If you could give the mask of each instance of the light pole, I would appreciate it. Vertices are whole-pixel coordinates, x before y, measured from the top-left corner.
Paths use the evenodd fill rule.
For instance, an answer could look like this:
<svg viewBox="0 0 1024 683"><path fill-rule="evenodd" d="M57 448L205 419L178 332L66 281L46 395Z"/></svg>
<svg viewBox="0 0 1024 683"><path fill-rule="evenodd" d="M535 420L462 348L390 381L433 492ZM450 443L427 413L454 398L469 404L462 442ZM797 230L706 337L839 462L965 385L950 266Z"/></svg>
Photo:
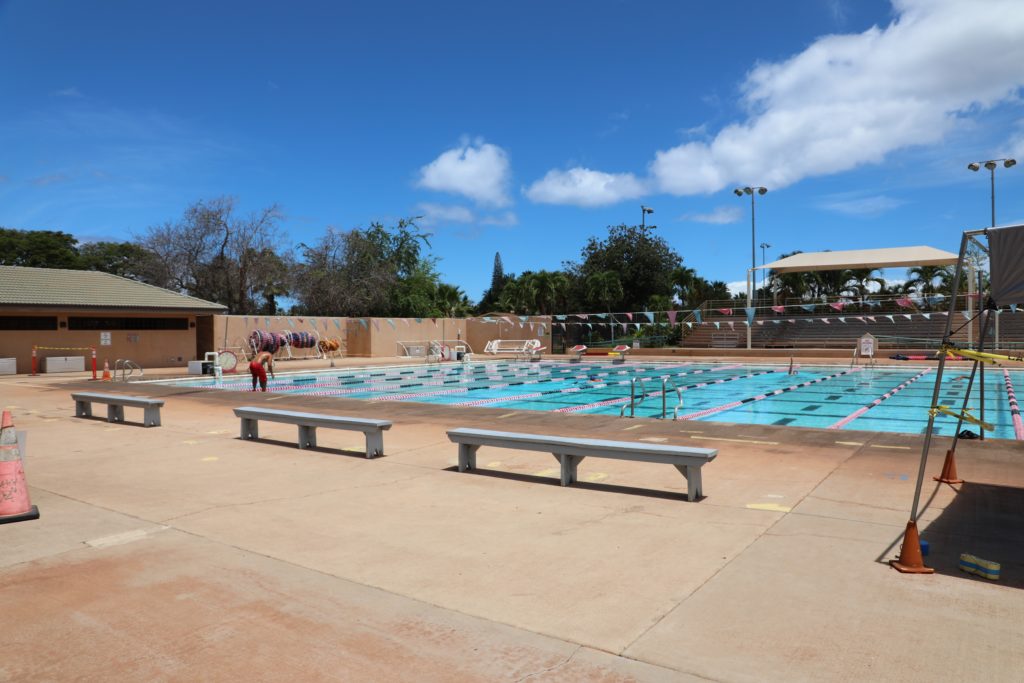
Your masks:
<svg viewBox="0 0 1024 683"><path fill-rule="evenodd" d="M773 246L766 242L763 242L759 245L762 250L762 294L766 286L766 271L764 270L764 266L766 263L766 255L765 250Z"/></svg>
<svg viewBox="0 0 1024 683"><path fill-rule="evenodd" d="M1010 158L1005 158L968 163L968 169L976 173L983 166L990 171L991 189L991 226L995 228L996 222L995 199L995 170L998 166L998 162L1002 162L1004 168L1010 168L1017 164L1016 159Z"/></svg>
<svg viewBox="0 0 1024 683"><path fill-rule="evenodd" d="M645 227L645 220L647 214L653 214L654 212L653 208L647 207L641 204L642 218L642 224L641 222L642 227Z"/></svg>
<svg viewBox="0 0 1024 683"><path fill-rule="evenodd" d="M747 187L733 189L737 196L742 198L744 194L749 195L751 199L751 267L748 273L747 284L748 290L747 303L747 307L752 306L752 293L754 273L756 269L756 220L755 199L756 195L763 195L767 193L767 188L759 186L745 186ZM751 349L751 325L747 326L747 348Z"/></svg>
<svg viewBox="0 0 1024 683"><path fill-rule="evenodd" d="M1014 158L1002 158L968 163L968 169L975 173L983 166L990 171L990 184L991 226L995 228L996 222L995 195L995 170L1001 161L1004 168L1010 168L1017 164ZM985 333L993 311L984 303L984 322L979 333L979 350L984 352ZM979 383L980 399L979 419L984 420L984 363L980 363L980 379ZM978 272L978 281L979 313L983 305L981 300L982 288L981 273ZM979 430L981 439L984 440L984 430Z"/></svg>

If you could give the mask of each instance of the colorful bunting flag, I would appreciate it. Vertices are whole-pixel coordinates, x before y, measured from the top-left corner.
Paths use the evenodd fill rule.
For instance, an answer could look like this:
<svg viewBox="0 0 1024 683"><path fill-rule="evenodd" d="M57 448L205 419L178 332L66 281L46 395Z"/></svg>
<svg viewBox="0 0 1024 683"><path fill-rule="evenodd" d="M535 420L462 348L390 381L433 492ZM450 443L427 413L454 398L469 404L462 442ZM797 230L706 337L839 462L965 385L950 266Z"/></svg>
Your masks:
<svg viewBox="0 0 1024 683"><path fill-rule="evenodd" d="M845 302L832 302L834 303L829 303L829 307L837 311L842 311L845 305Z"/></svg>
<svg viewBox="0 0 1024 683"><path fill-rule="evenodd" d="M676 325L677 311L671 310L672 311L667 311L667 315L670 325Z"/></svg>
<svg viewBox="0 0 1024 683"><path fill-rule="evenodd" d="M695 320L698 324L702 324L702 312L698 309L697 309L693 311L693 315Z"/></svg>
<svg viewBox="0 0 1024 683"><path fill-rule="evenodd" d="M781 314L785 312L785 306L772 306L771 309L772 310L777 313Z"/></svg>
<svg viewBox="0 0 1024 683"><path fill-rule="evenodd" d="M809 313L813 313L815 309L815 305L813 304L801 304L800 307L805 311Z"/></svg>
<svg viewBox="0 0 1024 683"><path fill-rule="evenodd" d="M730 317L733 313L733 309L731 308L720 308L715 310L719 311L718 312L723 314L724 315L730 315Z"/></svg>

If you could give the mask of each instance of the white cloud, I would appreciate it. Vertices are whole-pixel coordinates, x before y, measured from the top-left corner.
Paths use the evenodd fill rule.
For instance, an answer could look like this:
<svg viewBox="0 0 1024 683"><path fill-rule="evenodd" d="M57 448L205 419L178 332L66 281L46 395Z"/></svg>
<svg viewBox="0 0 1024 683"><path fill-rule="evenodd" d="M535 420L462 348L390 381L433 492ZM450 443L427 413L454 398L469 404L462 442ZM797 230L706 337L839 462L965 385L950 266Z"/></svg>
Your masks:
<svg viewBox="0 0 1024 683"><path fill-rule="evenodd" d="M747 284L746 280L742 281L735 281L726 283L728 290L732 295L741 294L746 294L747 290Z"/></svg>
<svg viewBox="0 0 1024 683"><path fill-rule="evenodd" d="M906 201L882 195L846 199L838 198L821 203L822 208L848 215L869 217L880 215L893 209L906 204Z"/></svg>
<svg viewBox="0 0 1024 683"><path fill-rule="evenodd" d="M502 148L479 139L471 141L465 140L457 147L445 151L433 161L420 169L417 185L424 188L463 195L482 205L505 206L510 203L507 191L511 174L510 166L506 152Z"/></svg>
<svg viewBox="0 0 1024 683"><path fill-rule="evenodd" d="M697 214L685 214L679 220L694 222L713 224L728 224L736 222L743 216L743 209L737 206L718 206L709 213Z"/></svg>
<svg viewBox="0 0 1024 683"><path fill-rule="evenodd" d="M518 218L515 212L508 211L487 215L479 215L468 207L457 205L445 205L425 202L417 205L416 210L422 217L420 222L426 227L435 227L447 224L457 223L464 224L477 224L483 226L511 227L518 223Z"/></svg>
<svg viewBox="0 0 1024 683"><path fill-rule="evenodd" d="M513 211L506 211L496 215L483 216L479 222L483 225L488 225L502 227L510 227L516 225L518 222L518 217Z"/></svg>
<svg viewBox="0 0 1024 683"><path fill-rule="evenodd" d="M440 223L449 223L453 222L462 223L470 223L475 222L476 217L473 211L466 207L457 205L443 205L431 203L421 203L417 205L417 212L422 215L422 221L425 226L436 225Z"/></svg>
<svg viewBox="0 0 1024 683"><path fill-rule="evenodd" d="M612 174L580 167L575 167L566 171L558 170L551 170L541 179L536 181L524 190L527 197L533 202L551 204L568 204L586 207L597 207L643 196L647 191L646 184L631 173Z"/></svg>
<svg viewBox="0 0 1024 683"><path fill-rule="evenodd" d="M783 62L759 64L751 70L742 88L742 103L751 113L747 120L724 127L710 142L691 142L658 152L650 168L660 190L679 195L715 192L735 183L758 182L777 189L807 177L842 172L867 163L879 163L888 153L905 147L938 143L956 125L958 117L1014 98L1024 81L1024 15L1017 0L895 0L896 20L886 28L873 27L859 34L831 35L820 38L796 56Z"/></svg>

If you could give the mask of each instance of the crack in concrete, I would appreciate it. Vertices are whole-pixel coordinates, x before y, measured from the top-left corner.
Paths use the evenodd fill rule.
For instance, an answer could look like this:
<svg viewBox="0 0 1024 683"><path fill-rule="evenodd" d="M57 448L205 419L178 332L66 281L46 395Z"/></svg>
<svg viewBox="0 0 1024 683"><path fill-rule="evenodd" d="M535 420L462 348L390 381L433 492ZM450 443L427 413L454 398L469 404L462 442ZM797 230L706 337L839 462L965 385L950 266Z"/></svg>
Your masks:
<svg viewBox="0 0 1024 683"><path fill-rule="evenodd" d="M564 666L570 662L582 648L582 645L577 645L575 649L561 662L541 670L527 674L524 676L517 679L515 683L520 683L536 676L551 672Z"/></svg>

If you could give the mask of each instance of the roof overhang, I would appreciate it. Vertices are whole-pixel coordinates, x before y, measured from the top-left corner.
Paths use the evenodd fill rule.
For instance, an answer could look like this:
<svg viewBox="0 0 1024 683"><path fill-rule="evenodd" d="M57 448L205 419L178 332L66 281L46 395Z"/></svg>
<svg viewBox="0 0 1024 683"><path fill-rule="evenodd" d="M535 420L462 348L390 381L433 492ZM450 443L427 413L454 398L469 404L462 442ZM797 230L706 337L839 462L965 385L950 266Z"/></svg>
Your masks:
<svg viewBox="0 0 1024 683"><path fill-rule="evenodd" d="M821 271L870 268L877 269L896 267L931 266L953 265L957 263L959 255L927 246L900 247L858 250L814 252L801 253L757 267L757 269L773 270L778 273Z"/></svg>

